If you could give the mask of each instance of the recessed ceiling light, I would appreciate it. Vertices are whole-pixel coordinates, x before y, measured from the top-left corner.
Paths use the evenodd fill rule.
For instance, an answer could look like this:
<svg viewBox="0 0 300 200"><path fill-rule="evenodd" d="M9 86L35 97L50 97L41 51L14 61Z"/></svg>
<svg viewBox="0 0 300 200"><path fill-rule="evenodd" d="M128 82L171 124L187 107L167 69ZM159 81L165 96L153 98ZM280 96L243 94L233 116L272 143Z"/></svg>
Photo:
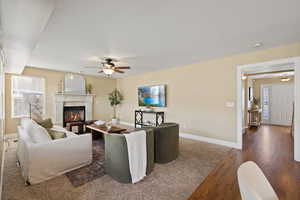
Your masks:
<svg viewBox="0 0 300 200"><path fill-rule="evenodd" d="M253 47L254 48L258 48L262 46L264 44L262 42L258 42L254 44Z"/></svg>
<svg viewBox="0 0 300 200"><path fill-rule="evenodd" d="M242 76L242 80L246 80L247 78L247 76Z"/></svg>

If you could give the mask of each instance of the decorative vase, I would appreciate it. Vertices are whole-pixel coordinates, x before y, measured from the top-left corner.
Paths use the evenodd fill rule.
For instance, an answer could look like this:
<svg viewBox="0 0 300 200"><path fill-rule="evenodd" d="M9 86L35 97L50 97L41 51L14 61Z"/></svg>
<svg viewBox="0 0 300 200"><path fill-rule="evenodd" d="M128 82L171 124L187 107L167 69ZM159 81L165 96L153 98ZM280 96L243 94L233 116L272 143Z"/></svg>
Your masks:
<svg viewBox="0 0 300 200"><path fill-rule="evenodd" d="M112 120L112 124L114 124L114 125L118 124L118 119L114 118Z"/></svg>

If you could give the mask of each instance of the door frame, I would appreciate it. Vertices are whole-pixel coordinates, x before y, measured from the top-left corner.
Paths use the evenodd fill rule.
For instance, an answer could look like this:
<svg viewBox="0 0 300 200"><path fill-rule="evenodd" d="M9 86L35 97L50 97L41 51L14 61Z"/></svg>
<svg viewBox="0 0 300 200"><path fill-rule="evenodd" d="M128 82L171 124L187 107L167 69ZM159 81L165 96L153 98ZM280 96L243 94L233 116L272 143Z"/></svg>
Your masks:
<svg viewBox="0 0 300 200"><path fill-rule="evenodd" d="M243 73L248 70L251 71L262 72L271 71L275 71L275 68L279 66L293 66L295 72L294 79L294 95L295 99L294 100L295 104L294 127L294 160L299 161L300 163L300 77L300 57L292 57L290 58L282 59L259 63L243 65L238 65L237 68L236 80L237 82L236 94L237 94L236 125L237 147L242 150L243 146L243 130L242 123L243 116L242 118L243 113L242 104L242 81Z"/></svg>

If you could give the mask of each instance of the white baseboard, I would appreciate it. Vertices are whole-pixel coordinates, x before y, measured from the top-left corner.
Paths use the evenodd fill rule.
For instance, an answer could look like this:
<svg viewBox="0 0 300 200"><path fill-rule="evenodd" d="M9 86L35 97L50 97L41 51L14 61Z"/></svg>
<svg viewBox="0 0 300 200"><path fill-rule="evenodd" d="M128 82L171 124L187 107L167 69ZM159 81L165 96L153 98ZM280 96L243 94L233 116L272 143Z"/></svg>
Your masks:
<svg viewBox="0 0 300 200"><path fill-rule="evenodd" d="M123 121L118 122L123 125L131 126L134 127L135 126L134 123L125 122Z"/></svg>
<svg viewBox="0 0 300 200"><path fill-rule="evenodd" d="M194 135L187 133L183 133L181 132L179 136L185 138L191 139L199 141L204 142L215 144L221 145L229 147L238 149L238 147L237 143L231 142L226 141L212 138L201 136Z"/></svg>
<svg viewBox="0 0 300 200"><path fill-rule="evenodd" d="M204 142L215 144L221 145L233 148L239 149L237 143L225 141L207 137L194 135L193 134L185 133L181 132L179 135L180 137L185 138L191 139L199 141ZM120 125L121 124L129 126L134 126L134 123L124 122L125 121L120 121Z"/></svg>
<svg viewBox="0 0 300 200"><path fill-rule="evenodd" d="M248 128L248 126L243 127L243 131L242 129L243 133L244 134L245 134Z"/></svg>

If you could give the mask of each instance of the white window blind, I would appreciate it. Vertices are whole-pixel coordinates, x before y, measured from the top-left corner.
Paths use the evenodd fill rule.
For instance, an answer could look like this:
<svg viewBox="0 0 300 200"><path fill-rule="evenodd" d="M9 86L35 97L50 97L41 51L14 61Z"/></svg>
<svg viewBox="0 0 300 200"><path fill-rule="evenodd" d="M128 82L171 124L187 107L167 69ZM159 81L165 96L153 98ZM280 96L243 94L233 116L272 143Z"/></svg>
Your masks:
<svg viewBox="0 0 300 200"><path fill-rule="evenodd" d="M12 116L13 118L20 117L29 117L31 112L31 114L34 113L41 115L45 114L44 113L44 97L45 81L43 78L24 76L12 76Z"/></svg>

